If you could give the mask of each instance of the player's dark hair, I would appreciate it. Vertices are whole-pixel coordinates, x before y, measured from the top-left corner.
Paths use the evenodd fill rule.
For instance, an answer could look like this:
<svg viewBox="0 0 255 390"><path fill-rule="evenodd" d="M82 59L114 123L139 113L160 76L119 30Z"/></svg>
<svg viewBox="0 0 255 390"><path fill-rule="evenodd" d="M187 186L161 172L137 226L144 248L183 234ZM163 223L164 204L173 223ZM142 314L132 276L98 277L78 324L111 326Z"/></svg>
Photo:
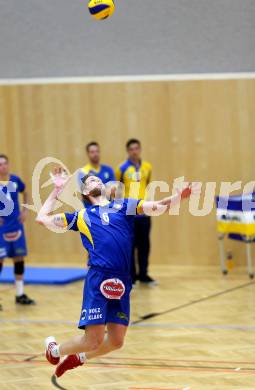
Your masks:
<svg viewBox="0 0 255 390"><path fill-rule="evenodd" d="M0 154L0 160L2 158L6 160L8 163L9 159L8 156L4 154Z"/></svg>
<svg viewBox="0 0 255 390"><path fill-rule="evenodd" d="M93 176L93 175L89 173L89 174L84 175L81 179L81 187L80 187L82 194L85 188L86 182L86 181L89 177Z"/></svg>
<svg viewBox="0 0 255 390"><path fill-rule="evenodd" d="M91 174L87 174L81 178L81 187L80 185L81 194L83 202L89 202L89 200L87 196L83 194L84 188L85 190L86 180L90 177L94 175Z"/></svg>
<svg viewBox="0 0 255 390"><path fill-rule="evenodd" d="M89 173L85 175L81 178L82 185L85 186L86 181L89 177L93 176L93 175Z"/></svg>
<svg viewBox="0 0 255 390"><path fill-rule="evenodd" d="M99 147L99 146L98 142L92 141L93 142L89 142L86 146L87 147L85 147L87 152L89 152L90 147L94 146Z"/></svg>
<svg viewBox="0 0 255 390"><path fill-rule="evenodd" d="M139 144L137 145L141 146L141 142L137 139L134 138L130 139L129 139L126 144L126 149L129 149L130 146L134 144Z"/></svg>

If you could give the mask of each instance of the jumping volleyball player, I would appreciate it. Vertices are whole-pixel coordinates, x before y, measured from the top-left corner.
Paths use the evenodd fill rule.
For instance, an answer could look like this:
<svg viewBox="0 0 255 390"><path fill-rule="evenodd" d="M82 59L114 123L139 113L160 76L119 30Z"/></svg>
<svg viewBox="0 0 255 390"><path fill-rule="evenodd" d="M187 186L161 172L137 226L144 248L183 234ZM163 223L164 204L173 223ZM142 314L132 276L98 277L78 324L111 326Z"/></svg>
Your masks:
<svg viewBox="0 0 255 390"><path fill-rule="evenodd" d="M46 358L52 365L57 365L55 375L60 378L66 371L83 365L86 361L106 354L122 347L129 322L130 312L130 292L133 284L130 275L133 227L135 214L159 215L168 210L172 204L177 203L182 199L189 198L194 188L190 185L176 195L164 199L160 201L148 201L132 199L117 199L113 202L109 202L105 195L105 187L100 178L92 175L86 175L83 179L83 185L82 192L90 204L86 208L71 214L67 213L51 215L58 197L69 178L59 168L55 172L53 179L55 187L36 217L38 222L52 229L71 230L79 232L83 245L89 254L89 268L84 289L84 293L79 328L86 330L82 336L77 336L59 345L53 337L47 337L46 342ZM107 335L105 338L105 327L107 327Z"/></svg>

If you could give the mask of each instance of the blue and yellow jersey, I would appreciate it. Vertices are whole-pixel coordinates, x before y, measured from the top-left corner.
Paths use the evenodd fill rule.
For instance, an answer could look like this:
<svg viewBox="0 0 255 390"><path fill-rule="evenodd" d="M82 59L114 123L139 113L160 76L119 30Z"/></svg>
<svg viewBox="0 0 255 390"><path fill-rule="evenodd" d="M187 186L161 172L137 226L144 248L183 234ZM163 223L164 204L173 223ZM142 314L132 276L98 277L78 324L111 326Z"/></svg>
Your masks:
<svg viewBox="0 0 255 390"><path fill-rule="evenodd" d="M82 169L81 167L78 171L78 177L79 185L81 180L85 175L90 174L94 175L100 178L104 184L111 181L115 181L115 175L113 170L110 166L104 165L100 165L99 169L97 169L90 164L86 164Z"/></svg>
<svg viewBox="0 0 255 390"><path fill-rule="evenodd" d="M142 160L139 165L136 165L129 160L128 160L122 164L116 169L115 175L117 181L124 183L125 187L125 197L128 198L142 199L146 199L146 189L151 180L152 171L152 167L150 163L146 161Z"/></svg>
<svg viewBox="0 0 255 390"><path fill-rule="evenodd" d="M81 210L70 214L66 213L62 214L65 220L67 230L79 231L83 245L89 254L89 260L88 265L107 270L113 270L117 272L129 274L131 262L131 256L133 244L133 225L135 215L143 213L142 206L144 200L128 199L119 199L114 202L109 202L104 206L99 206L91 205Z"/></svg>
<svg viewBox="0 0 255 390"><path fill-rule="evenodd" d="M19 203L19 193L23 193L25 189L25 185L23 182L18 176L11 174L9 178L9 181L5 182L0 182L0 217L3 223L0 226L0 232L5 233L17 231L23 225L19 221L20 210Z"/></svg>

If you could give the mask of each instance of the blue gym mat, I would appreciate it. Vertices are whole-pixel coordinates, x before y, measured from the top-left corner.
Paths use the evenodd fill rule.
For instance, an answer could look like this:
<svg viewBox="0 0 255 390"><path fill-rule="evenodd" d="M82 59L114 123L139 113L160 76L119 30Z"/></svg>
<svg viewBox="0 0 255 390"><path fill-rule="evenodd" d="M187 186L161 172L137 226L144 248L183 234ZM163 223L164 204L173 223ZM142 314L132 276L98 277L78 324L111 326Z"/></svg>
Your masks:
<svg viewBox="0 0 255 390"><path fill-rule="evenodd" d="M25 283L27 284L60 285L66 284L85 279L87 273L87 269L77 268L55 268L33 267L26 267L24 278ZM14 283L13 267L5 266L7 267L3 267L3 270L0 276L0 283Z"/></svg>

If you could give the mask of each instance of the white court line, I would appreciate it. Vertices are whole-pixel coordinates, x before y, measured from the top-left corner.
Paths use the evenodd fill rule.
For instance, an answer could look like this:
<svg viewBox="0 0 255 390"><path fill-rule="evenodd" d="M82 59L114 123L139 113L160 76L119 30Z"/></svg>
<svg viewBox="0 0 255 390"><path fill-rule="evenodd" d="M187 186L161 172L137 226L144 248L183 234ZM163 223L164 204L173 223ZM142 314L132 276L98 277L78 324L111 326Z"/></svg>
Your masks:
<svg viewBox="0 0 255 390"><path fill-rule="evenodd" d="M37 384L40 379L39 377L34 377L32 378L25 378L13 379L7 380L5 379L0 381L0 384L15 383L25 382L29 381L30 382L35 382L33 381L37 380ZM10 367L8 364L8 369L14 368L17 369L17 365L13 364ZM25 364L22 366L26 367L27 365Z"/></svg>
<svg viewBox="0 0 255 390"><path fill-rule="evenodd" d="M183 74L166 74L144 75L103 76L71 77L27 78L12 78L0 79L0 85L4 86L13 85L25 85L58 84L75 84L108 83L144 82L174 81L188 81L211 80L227 80L250 79L255 79L255 72L238 72L236 73L205 73Z"/></svg>
<svg viewBox="0 0 255 390"><path fill-rule="evenodd" d="M255 326L235 325L215 325L197 324L199 325L193 324L185 324L163 323L156 323L142 322L138 324L131 324L130 322L130 326L134 328L163 328L168 329L166 328L173 329L193 329L216 330L221 330L246 331L250 331L255 332ZM5 324L18 324L22 325L35 324L44 324L44 325L48 324L74 326L78 326L78 322L62 320L44 320L16 319L0 319L0 323Z"/></svg>

